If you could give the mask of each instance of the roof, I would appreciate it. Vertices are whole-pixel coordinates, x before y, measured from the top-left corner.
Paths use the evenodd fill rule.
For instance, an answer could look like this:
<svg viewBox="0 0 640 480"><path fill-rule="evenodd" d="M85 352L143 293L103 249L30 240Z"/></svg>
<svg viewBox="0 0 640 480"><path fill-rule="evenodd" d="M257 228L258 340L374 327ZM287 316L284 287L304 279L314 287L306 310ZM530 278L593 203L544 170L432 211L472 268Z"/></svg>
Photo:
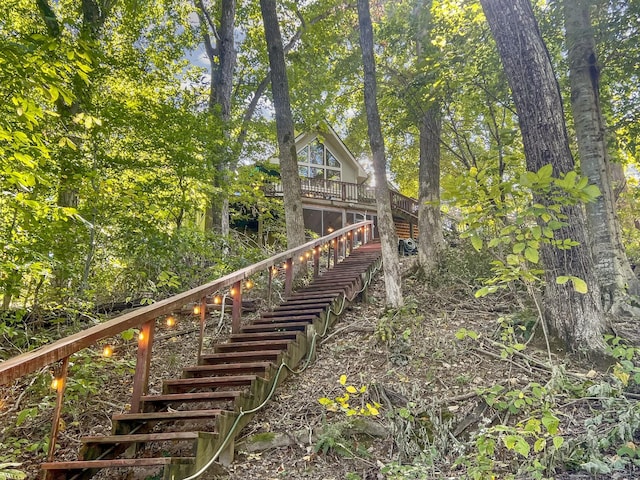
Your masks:
<svg viewBox="0 0 640 480"><path fill-rule="evenodd" d="M345 161L351 164L357 172L358 184L362 183L367 180L368 175L364 169L359 163L354 156L335 131L327 122L321 122L314 130L301 133L295 139L296 148L297 152L317 138L327 147L331 150L334 155L341 161Z"/></svg>

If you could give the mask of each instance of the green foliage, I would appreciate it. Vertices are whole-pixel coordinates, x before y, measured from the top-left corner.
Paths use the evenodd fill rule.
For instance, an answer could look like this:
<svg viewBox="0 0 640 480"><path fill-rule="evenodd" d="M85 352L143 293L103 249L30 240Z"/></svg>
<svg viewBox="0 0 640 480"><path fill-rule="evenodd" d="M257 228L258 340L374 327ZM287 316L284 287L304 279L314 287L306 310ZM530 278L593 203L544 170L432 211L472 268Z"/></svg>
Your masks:
<svg viewBox="0 0 640 480"><path fill-rule="evenodd" d="M553 178L551 165L546 165L537 172L523 172L517 180L505 182L488 191L484 202L475 204L466 209L466 213L462 238L468 238L475 249L479 251L484 248L486 238L486 246L496 258L492 263L493 276L485 280L485 286L476 291L476 296L480 297L504 288L514 282L529 284L541 284L543 271L540 265L540 251L544 246L567 250L578 244L564 235L563 228L567 225L563 207L591 201L600 195L598 187L588 184L588 179L572 171L561 178ZM559 275L556 281L561 284L571 281L575 290L586 294L586 284L583 280L573 276ZM481 181L482 173L473 168L469 175ZM458 201L464 198L461 191L458 196Z"/></svg>
<svg viewBox="0 0 640 480"><path fill-rule="evenodd" d="M21 480L27 478L27 474L16 468L21 466L21 463L11 462L0 462L0 480Z"/></svg>
<svg viewBox="0 0 640 480"><path fill-rule="evenodd" d="M349 420L337 422L329 423L324 425L314 446L314 452L326 454L331 452L343 457L352 458L357 456L362 457L368 457L369 455L363 443L353 441L347 433L351 427L351 422Z"/></svg>

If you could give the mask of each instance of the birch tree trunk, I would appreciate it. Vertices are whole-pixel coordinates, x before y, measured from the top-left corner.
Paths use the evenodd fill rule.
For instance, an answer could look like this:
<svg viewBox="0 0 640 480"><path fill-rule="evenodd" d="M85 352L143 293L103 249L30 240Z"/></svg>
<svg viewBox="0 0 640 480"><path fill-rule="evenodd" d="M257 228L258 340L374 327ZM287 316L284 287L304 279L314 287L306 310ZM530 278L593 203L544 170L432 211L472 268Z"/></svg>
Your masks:
<svg viewBox="0 0 640 480"><path fill-rule="evenodd" d="M298 170L294 131L283 45L276 10L276 0L260 0L271 73L271 83L275 112L281 174L284 196L285 220L287 232L287 245L289 249L305 243L303 212L301 200L301 183Z"/></svg>
<svg viewBox="0 0 640 480"><path fill-rule="evenodd" d="M401 274L398 261L397 240L392 214L390 196L386 174L386 164L385 153L376 96L377 90L375 64L373 49L373 34L369 6L369 0L358 0L358 10L360 42L362 53L364 73L364 96L368 127L370 147L372 151L375 182L375 194L377 207L378 225L382 247L383 266L386 294L386 303L393 308L400 308L403 304L403 299L401 285Z"/></svg>
<svg viewBox="0 0 640 480"><path fill-rule="evenodd" d="M425 275L431 274L437 267L440 254L445 249L445 244L442 227L442 218L440 210L440 144L441 128L440 105L435 101L424 114L420 126L420 147L418 224L420 235L418 246L418 262Z"/></svg>
<svg viewBox="0 0 640 480"><path fill-rule="evenodd" d="M628 314L640 315L640 309L630 306L627 290L636 296L640 292L640 285L631 268L621 241L620 227L616 212L614 187L612 179L612 165L607 151L605 122L601 111L599 91L599 81L600 67L598 63L594 36L589 11L591 0L574 0L570 2L564 1L565 28L570 72L571 96L571 105L575 126L581 169L591 182L599 187L602 195L586 206L589 232L604 310L615 315Z"/></svg>
<svg viewBox="0 0 640 480"><path fill-rule="evenodd" d="M519 119L528 170L536 171L546 164L552 164L555 177L564 174L575 168L570 150L559 86L555 77L549 55L538 28L529 0L480 0L498 49L511 88ZM545 319L557 337L562 340L571 351L579 351L594 357L600 356L604 349L602 336L605 329L605 317L600 299L600 291L593 262L587 242L585 214L581 206L564 206L561 211L566 217L567 226L555 232L557 239L569 238L581 244L566 251L547 245L540 250L545 269ZM569 283L562 285L555 283L558 275L574 275L586 281L589 291L585 294L577 293ZM536 202L545 203L545 198L535 198Z"/></svg>

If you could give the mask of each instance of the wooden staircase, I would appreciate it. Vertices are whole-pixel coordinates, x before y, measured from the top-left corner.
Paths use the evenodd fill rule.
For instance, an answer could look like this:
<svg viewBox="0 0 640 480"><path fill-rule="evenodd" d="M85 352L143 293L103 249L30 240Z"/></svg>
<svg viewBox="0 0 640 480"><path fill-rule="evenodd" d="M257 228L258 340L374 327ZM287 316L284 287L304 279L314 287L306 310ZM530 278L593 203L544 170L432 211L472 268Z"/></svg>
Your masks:
<svg viewBox="0 0 640 480"><path fill-rule="evenodd" d="M253 410L267 401L275 388L288 374L288 369L281 366L283 362L293 369L307 356L311 355L316 336L324 334L346 306L364 290L381 261L379 243L370 243L362 246L306 287L289 295L283 303L242 328L239 333L230 335L227 342L214 345L213 352L200 355L198 364L183 369L182 377L164 380L161 395L142 395L139 412L114 415L112 436L84 437L78 461L46 462L42 466L47 479L88 479L102 469L125 468L150 469L146 474L163 469L163 478L179 480L193 475L216 458L220 463L227 464L233 460L234 439L253 416Z"/></svg>

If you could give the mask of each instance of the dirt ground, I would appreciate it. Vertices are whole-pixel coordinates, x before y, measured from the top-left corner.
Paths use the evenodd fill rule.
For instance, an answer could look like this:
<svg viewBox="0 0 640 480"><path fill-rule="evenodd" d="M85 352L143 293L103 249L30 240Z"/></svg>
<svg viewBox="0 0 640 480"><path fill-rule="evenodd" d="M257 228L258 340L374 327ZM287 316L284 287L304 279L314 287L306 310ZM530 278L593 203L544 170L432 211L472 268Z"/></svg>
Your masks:
<svg viewBox="0 0 640 480"><path fill-rule="evenodd" d="M546 385L551 375L541 365L547 354L529 345L525 356L502 359L496 342L502 341L501 318L530 309L511 294L495 295L476 300L473 293L478 286L450 280L438 285L428 284L406 273L404 282L405 308L399 312L385 312L383 280L379 274L370 286L366 300L353 304L318 344L315 361L303 372L289 376L276 392L275 399L259 412L237 438L235 460L229 467L216 466L200 478L209 479L262 479L373 480L389 478L444 479L468 478L466 467L455 462L470 451L474 433L484 425L514 422L512 418L489 407L477 392L499 385L511 388L521 388L533 381ZM79 408L73 417L66 416L56 459L76 459L80 436L110 433L110 415L126 411L131 389L130 377L121 367L106 370L98 391L74 402ZM41 382L35 377L1 390L0 429L4 448L22 438L30 444L43 435L51 418L50 411L24 419L17 428L18 413L37 404L38 398L24 392L26 384ZM151 391L159 391L161 379L179 375L181 367L195 358L197 339L195 328L185 325L181 331L158 332L154 350L164 361L155 363ZM367 404L378 410L377 415L347 415L334 403L326 407L318 399L343 397L348 386L366 390L350 397L349 404L370 412ZM41 448L15 459L33 479L44 456ZM571 435L572 419L589 414L589 409L579 403L568 407L563 434ZM578 473L560 473L554 478L640 478L632 470L615 475L596 477ZM416 472L401 477L393 475L393 463L416 464ZM145 478L123 472L104 471L96 479ZM578 375L595 375L588 365L566 365ZM456 338L462 328L480 334L480 341ZM505 472L516 471L513 455L497 465ZM403 270L408 273L414 258L403 258ZM0 452L0 462L4 461L13 449ZM554 362L564 361L560 352L554 352ZM120 354L128 352L124 342ZM347 382L339 382L344 374Z"/></svg>

